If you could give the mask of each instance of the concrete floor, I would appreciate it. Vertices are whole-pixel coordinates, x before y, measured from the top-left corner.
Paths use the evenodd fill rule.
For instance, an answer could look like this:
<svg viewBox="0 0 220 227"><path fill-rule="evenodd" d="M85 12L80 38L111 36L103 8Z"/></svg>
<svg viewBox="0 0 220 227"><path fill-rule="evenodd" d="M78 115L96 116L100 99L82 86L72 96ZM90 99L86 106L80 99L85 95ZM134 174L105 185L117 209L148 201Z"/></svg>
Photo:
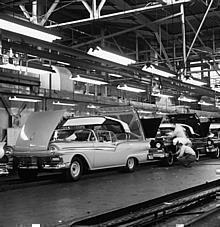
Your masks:
<svg viewBox="0 0 220 227"><path fill-rule="evenodd" d="M219 179L220 175L216 175L216 169L220 169L220 160L214 160L201 161L197 163L191 168L187 168L177 165L171 167L147 166L145 165L140 167L132 174L120 173L116 170L90 174L83 177L80 181L72 183L61 182L53 179L50 183L41 186L41 184L14 190L0 192L0 227L4 227L25 226L31 226L31 224L41 224L41 226L53 226L74 221L87 216L101 213L145 201L167 194L181 190L204 183L208 181Z"/></svg>

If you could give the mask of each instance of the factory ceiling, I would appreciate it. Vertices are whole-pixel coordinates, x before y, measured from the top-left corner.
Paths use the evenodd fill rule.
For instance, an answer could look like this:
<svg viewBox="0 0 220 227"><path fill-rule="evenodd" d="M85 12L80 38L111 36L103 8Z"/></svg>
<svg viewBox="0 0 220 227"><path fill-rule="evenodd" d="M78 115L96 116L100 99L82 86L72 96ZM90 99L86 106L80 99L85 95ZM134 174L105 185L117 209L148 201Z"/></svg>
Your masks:
<svg viewBox="0 0 220 227"><path fill-rule="evenodd" d="M153 1L146 0L71 0L67 1L61 0L17 0L13 1L7 0L0 1L0 14L5 14L43 26L52 31L61 35L62 39L49 44L43 41L16 35L10 32L6 32L2 31L2 46L8 48L12 48L17 51L47 59L55 61L64 61L71 64L72 69L78 70L85 69L91 74L94 69L98 72L104 71L107 73L120 73L124 78L145 84L151 84L152 75L141 70L144 65L154 64L158 64L170 70L174 71L179 75L181 71L186 77L190 71L190 66L193 61L208 71L213 70L218 73L218 64L220 52L220 26L219 22L220 16L220 5L218 0L157 0ZM136 63L129 66L125 66L88 55L87 52L90 48L95 48L99 46L111 51L136 60ZM179 80L178 76L175 78L160 78L164 85L169 91L169 86L177 90L179 89L196 94L212 96L215 92L206 87L202 88L194 85L188 85Z"/></svg>

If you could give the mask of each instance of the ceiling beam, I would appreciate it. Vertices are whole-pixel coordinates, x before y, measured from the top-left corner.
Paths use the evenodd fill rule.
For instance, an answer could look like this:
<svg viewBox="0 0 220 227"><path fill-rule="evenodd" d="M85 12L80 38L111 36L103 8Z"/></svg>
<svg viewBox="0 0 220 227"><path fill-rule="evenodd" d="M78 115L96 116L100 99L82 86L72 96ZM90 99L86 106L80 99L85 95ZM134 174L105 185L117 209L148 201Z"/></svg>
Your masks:
<svg viewBox="0 0 220 227"><path fill-rule="evenodd" d="M74 25L76 26L83 25L96 21L112 19L116 19L121 17L130 16L130 15L134 16L135 13L144 12L151 10L165 8L163 7L168 7L169 5L164 6L161 4L156 4L152 5L147 5L143 7L132 9L127 10L115 13L114 13L103 15L97 18L88 18L72 21L51 25L46 27L50 28L57 27L62 27L70 25ZM172 6L175 5L177 5L189 2L192 0L179 0L179 1L172 4Z"/></svg>

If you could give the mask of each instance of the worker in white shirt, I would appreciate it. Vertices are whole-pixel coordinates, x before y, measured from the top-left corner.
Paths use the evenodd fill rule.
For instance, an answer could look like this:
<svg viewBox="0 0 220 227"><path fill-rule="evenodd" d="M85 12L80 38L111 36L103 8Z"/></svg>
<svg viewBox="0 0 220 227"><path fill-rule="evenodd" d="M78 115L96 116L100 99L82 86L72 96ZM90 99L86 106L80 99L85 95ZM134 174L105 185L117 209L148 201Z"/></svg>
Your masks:
<svg viewBox="0 0 220 227"><path fill-rule="evenodd" d="M175 128L172 134L173 140L173 145L176 145L178 142L183 144L184 145L192 146L192 142L191 141L187 136L185 132L185 131L184 127L179 124L176 124Z"/></svg>
<svg viewBox="0 0 220 227"><path fill-rule="evenodd" d="M177 151L176 153L178 161L186 167L191 167L191 163L195 162L196 160L196 154L195 152L190 146L184 145L180 142L178 142L176 146L177 147Z"/></svg>

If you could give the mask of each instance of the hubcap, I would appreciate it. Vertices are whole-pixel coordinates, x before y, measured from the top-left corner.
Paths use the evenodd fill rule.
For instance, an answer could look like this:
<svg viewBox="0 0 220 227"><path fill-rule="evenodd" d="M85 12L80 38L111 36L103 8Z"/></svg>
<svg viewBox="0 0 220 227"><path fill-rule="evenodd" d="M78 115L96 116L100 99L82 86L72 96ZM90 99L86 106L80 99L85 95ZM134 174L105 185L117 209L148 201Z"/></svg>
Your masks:
<svg viewBox="0 0 220 227"><path fill-rule="evenodd" d="M80 172L80 164L77 162L73 162L71 166L71 175L74 177L78 176Z"/></svg>
<svg viewBox="0 0 220 227"><path fill-rule="evenodd" d="M168 158L168 162L171 166L173 163L173 156L171 154Z"/></svg>
<svg viewBox="0 0 220 227"><path fill-rule="evenodd" d="M129 169L132 169L134 166L134 159L128 159L128 165Z"/></svg>
<svg viewBox="0 0 220 227"><path fill-rule="evenodd" d="M219 152L219 147L216 152L216 157L218 158L220 153Z"/></svg>

